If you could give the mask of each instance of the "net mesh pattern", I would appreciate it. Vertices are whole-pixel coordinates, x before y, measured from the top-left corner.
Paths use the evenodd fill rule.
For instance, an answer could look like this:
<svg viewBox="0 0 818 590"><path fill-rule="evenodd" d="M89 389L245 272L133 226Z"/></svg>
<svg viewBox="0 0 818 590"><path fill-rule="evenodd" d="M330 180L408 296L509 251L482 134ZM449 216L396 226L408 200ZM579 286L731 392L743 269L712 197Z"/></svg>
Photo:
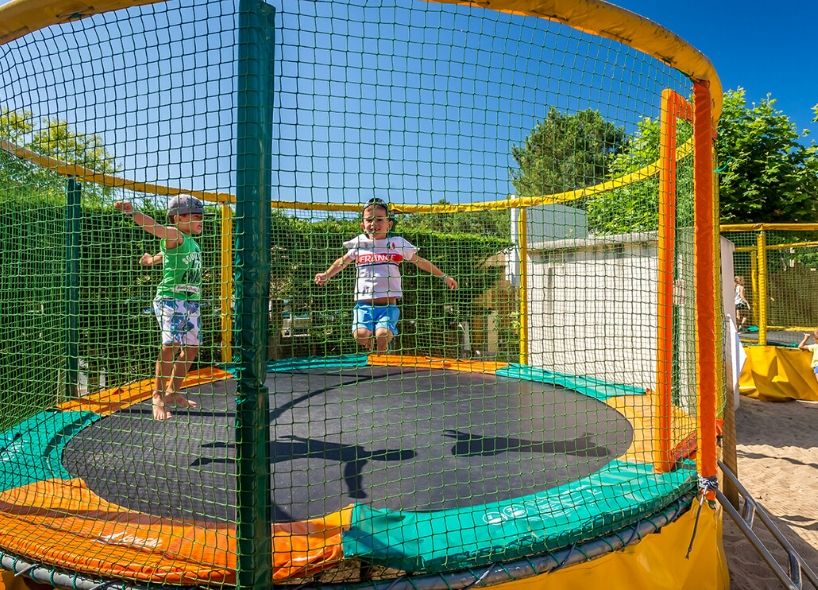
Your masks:
<svg viewBox="0 0 818 590"><path fill-rule="evenodd" d="M272 575L278 583L339 583L412 574L440 574L528 558L607 535L662 510L691 489L694 473L683 451L670 475L653 469L660 435L676 450L696 435L696 402L692 124L675 118L675 219L660 216L659 182L662 92L668 88L689 101L693 89L687 77L637 50L554 22L471 7L411 1L275 1L271 34L254 60L273 60L271 126L252 140L268 144L272 196L269 219L250 220L235 203L244 177L240 110L258 89L243 84L238 2L184 0L120 9L37 30L4 45L0 58L0 505L26 508L1 512L0 549L34 563L94 579L219 585L236 583L236 521L248 494L237 484L239 395L245 342L239 300L254 288L264 295L267 316L256 323L267 367L265 424L271 491L258 518L271 520ZM806 271L797 286L782 276L811 246L768 257L769 283L787 293L808 293ZM659 339L659 259L672 248L672 324ZM254 268L245 238L264 234L269 229L269 267ZM770 306L770 323L800 323L799 307L783 296ZM181 193L202 201L201 217L168 216L169 203ZM491 525L533 522L534 540L493 532ZM672 345L670 376L657 374L658 341ZM592 535L571 517L579 512L606 515ZM657 382L668 379L672 393L668 407L657 410ZM736 274L751 275L752 253L738 248ZM656 434L659 412L671 415L671 433ZM659 224L674 229L673 240L660 243ZM49 535L54 517L67 525ZM398 559L379 535L390 535ZM747 283L751 308L758 292Z"/></svg>

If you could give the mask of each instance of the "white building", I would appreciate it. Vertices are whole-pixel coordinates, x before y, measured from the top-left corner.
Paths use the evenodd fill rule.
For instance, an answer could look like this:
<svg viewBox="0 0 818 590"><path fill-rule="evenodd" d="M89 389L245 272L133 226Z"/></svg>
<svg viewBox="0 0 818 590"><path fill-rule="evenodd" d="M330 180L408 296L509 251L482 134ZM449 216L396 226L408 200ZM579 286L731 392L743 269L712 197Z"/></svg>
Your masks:
<svg viewBox="0 0 818 590"><path fill-rule="evenodd" d="M562 226L567 235L584 236L564 239L543 239L543 235L555 235L554 227L548 228L547 215L538 214L536 223L527 223L528 239L527 288L529 335L529 364L552 371L598 378L610 383L621 383L643 388L656 388L658 259L656 231L605 236L590 236L581 228ZM676 379L681 391L690 391L695 377L695 369L692 233L688 230L679 232L676 279L674 293ZM512 282L516 283L514 275L516 253L510 252L508 262ZM584 224L584 215L567 218ZM566 219L565 211L558 211L559 218Z"/></svg>

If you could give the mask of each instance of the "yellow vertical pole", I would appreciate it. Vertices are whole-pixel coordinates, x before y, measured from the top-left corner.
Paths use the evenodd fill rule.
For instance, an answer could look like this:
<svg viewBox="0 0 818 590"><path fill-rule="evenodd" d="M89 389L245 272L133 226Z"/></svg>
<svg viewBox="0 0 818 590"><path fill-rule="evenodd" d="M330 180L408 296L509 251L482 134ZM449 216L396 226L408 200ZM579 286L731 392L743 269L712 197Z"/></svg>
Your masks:
<svg viewBox="0 0 818 590"><path fill-rule="evenodd" d="M523 365L527 365L529 361L529 348L528 329L529 325L528 316L528 290L527 286L528 280L527 223L527 211L524 207L519 210L518 225L518 241L520 265L519 304L520 321L519 344L519 363Z"/></svg>
<svg viewBox="0 0 818 590"><path fill-rule="evenodd" d="M750 251L750 260L751 268L750 272L751 278L752 292L753 296L751 300L747 300L752 302L750 313L750 318L751 324L754 320L757 326L760 322L758 315L758 307L756 302L759 298L758 267L757 254L757 247L755 251Z"/></svg>
<svg viewBox="0 0 818 590"><path fill-rule="evenodd" d="M220 255L220 312L221 334L221 362L228 363L232 361L233 278L232 267L233 235L232 231L233 223L233 211L230 203L221 203L221 232Z"/></svg>
<svg viewBox="0 0 818 590"><path fill-rule="evenodd" d="M757 236L757 257L758 287L757 296L758 318L758 345L767 345L768 305L767 262L766 250L766 232L762 229Z"/></svg>

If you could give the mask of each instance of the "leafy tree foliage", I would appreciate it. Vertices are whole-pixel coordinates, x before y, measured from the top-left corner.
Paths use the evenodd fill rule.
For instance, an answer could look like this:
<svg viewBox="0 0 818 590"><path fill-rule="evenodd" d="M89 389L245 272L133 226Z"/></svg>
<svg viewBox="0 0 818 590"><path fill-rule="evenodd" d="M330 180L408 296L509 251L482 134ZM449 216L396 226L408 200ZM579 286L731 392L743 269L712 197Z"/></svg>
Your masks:
<svg viewBox="0 0 818 590"><path fill-rule="evenodd" d="M0 107L0 139L42 155L54 158L64 162L77 164L101 173L116 173L118 169L99 136L85 134L75 131L65 120L49 119L38 123L30 111L16 110ZM35 193L41 199L48 195L59 199L64 191L65 179L56 173L0 150L0 184L10 198L25 198ZM83 191L85 199L98 200L112 189L86 184Z"/></svg>
<svg viewBox="0 0 818 590"><path fill-rule="evenodd" d="M596 184L609 176L608 166L612 155L619 153L626 141L625 130L604 119L599 112L590 109L567 115L552 107L546 118L533 129L522 146L512 146L512 155L520 168L511 172L513 184L518 196L534 196L552 194Z"/></svg>
<svg viewBox="0 0 818 590"><path fill-rule="evenodd" d="M813 222L818 220L815 197L818 186L818 159L815 146L805 146L801 141L806 133L799 132L788 116L774 106L776 101L769 95L758 104L747 106L744 88L725 93L723 113L718 128L717 150L719 166L721 221L730 223L747 222Z"/></svg>
<svg viewBox="0 0 818 590"><path fill-rule="evenodd" d="M415 231L426 231L447 234L463 233L493 237L510 240L510 213L506 208L505 210L439 214L414 214L401 216L395 229L398 232L410 230ZM437 204L444 205L448 203L444 200L440 200Z"/></svg>
<svg viewBox="0 0 818 590"><path fill-rule="evenodd" d="M725 93L723 110L718 128L717 151L721 223L757 222L818 222L818 146L804 144L805 131L799 131L789 117L775 106L776 100L769 95L758 103L747 105L745 89L739 88ZM552 109L547 119L536 126L521 148L512 148L512 154L521 167L512 173L512 182L521 196L553 193L624 175L657 161L659 154L659 120L646 118L639 123L637 133L628 138L594 111L585 111L572 115L562 115ZM579 205L587 210L590 230L597 234L652 230L657 228L658 179L653 177L590 199ZM692 221L692 201L682 198L692 193L692 169L689 162L681 161L678 170L678 213L680 226ZM678 144L686 141L691 135L691 127L682 121L678 128ZM817 104L813 109L818 122Z"/></svg>
<svg viewBox="0 0 818 590"><path fill-rule="evenodd" d="M658 228L659 178L655 175L620 188L589 198L586 204L590 231L596 234L615 234L636 231L650 231ZM660 131L660 120L645 118L639 122L637 131L622 151L613 156L610 167L610 175L615 178L637 171L657 161L659 157ZM692 189L692 163L689 158L677 165L677 217L679 225L691 225L693 216ZM677 145L681 145L692 136L692 126L686 122L680 122L677 128Z"/></svg>

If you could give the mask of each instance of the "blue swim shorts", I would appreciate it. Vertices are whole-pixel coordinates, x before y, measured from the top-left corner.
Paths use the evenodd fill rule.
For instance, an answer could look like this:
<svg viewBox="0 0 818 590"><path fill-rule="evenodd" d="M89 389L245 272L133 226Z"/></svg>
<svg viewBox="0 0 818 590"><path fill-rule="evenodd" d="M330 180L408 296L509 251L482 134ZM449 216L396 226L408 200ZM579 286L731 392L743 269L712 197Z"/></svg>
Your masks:
<svg viewBox="0 0 818 590"><path fill-rule="evenodd" d="M353 321L352 328L353 334L359 328L365 328L374 334L377 328L385 327L394 335L398 334L397 324L400 316L400 311L398 305L389 305L375 306L370 304L356 303L353 312Z"/></svg>

